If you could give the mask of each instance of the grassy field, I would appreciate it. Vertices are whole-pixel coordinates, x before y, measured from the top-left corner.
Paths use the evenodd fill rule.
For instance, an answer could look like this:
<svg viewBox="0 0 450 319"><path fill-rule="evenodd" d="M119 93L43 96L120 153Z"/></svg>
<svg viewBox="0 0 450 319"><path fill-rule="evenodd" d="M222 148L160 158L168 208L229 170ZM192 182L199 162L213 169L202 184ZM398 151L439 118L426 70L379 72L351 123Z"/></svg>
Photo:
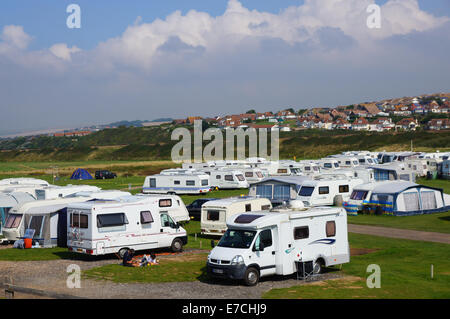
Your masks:
<svg viewBox="0 0 450 319"><path fill-rule="evenodd" d="M372 298L376 299L383 298L413 299L418 298L424 298L435 299L439 298L446 299L450 298L450 251L447 244L442 244L396 239L390 239L349 233L349 240L352 248L372 249L376 251L364 255L352 256L350 263L343 265L342 270L349 277L344 280L330 280L316 284L300 286L295 286L283 289L272 289L262 297L273 299L277 298L298 299L334 298L343 299ZM366 279L371 273L367 273L367 267L372 264L380 265L381 272L381 288L367 288ZM434 264L434 278L431 280L430 267Z"/></svg>

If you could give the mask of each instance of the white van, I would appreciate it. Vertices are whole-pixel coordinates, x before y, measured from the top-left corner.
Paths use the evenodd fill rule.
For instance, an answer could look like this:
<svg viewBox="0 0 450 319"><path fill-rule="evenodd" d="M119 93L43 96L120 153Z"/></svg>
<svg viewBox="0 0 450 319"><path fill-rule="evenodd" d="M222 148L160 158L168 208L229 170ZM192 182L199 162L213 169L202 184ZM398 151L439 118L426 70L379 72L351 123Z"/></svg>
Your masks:
<svg viewBox="0 0 450 319"><path fill-rule="evenodd" d="M311 268L314 273L321 273L324 267L346 263L350 261L350 253L347 229L347 214L343 208L327 207L322 207L303 209L301 203L292 203L295 208L285 209L269 212L244 213L232 216L227 221L227 230L216 247L214 247L208 256L207 265L207 273L213 277L242 280L249 286L256 285L261 277L272 275L291 275L302 270L304 265Z"/></svg>
<svg viewBox="0 0 450 319"><path fill-rule="evenodd" d="M270 200L266 198L261 198L245 196L234 197L209 201L203 204L201 208L201 233L207 235L222 235L226 230L226 221L228 217L239 213L266 210L270 210L272 207Z"/></svg>
<svg viewBox="0 0 450 319"><path fill-rule="evenodd" d="M54 199L68 196L75 193L84 191L91 192L97 192L101 190L99 187L88 185L72 185L70 184L65 186L58 186L52 185L40 188L35 191L37 200L41 200Z"/></svg>
<svg viewBox="0 0 450 319"><path fill-rule="evenodd" d="M183 201L179 196L175 195L163 195L165 196L154 194L137 194L133 196L144 199L146 198L151 199L158 199L158 205L161 213L168 213L172 219L176 222L186 222L190 221L189 213Z"/></svg>
<svg viewBox="0 0 450 319"><path fill-rule="evenodd" d="M362 179L356 178L340 178L330 179L324 178L322 179L308 180L304 181L298 193L297 199L302 201L305 206L324 206L335 205L338 198L337 196L342 196L342 201L347 201L352 192L354 186L365 183Z"/></svg>
<svg viewBox="0 0 450 319"><path fill-rule="evenodd" d="M232 189L247 188L249 187L249 183L244 176L243 172L239 170L232 170L224 168L217 169L204 169L200 171L209 175L210 180L210 184L212 187L216 187L220 189Z"/></svg>
<svg viewBox="0 0 450 319"><path fill-rule="evenodd" d="M143 197L135 196L125 201L94 201L69 205L68 210L68 239L67 244L70 251L93 255L101 255L113 253L118 253L121 258L127 249L143 250L170 247L175 253L182 250L183 245L187 244L187 231L173 220L167 212L161 211L160 204L160 199L164 200L164 197Z"/></svg>
<svg viewBox="0 0 450 319"><path fill-rule="evenodd" d="M148 176L145 179L143 186L143 193L168 194L200 194L209 193L211 186L209 176L206 174L193 174L159 174Z"/></svg>

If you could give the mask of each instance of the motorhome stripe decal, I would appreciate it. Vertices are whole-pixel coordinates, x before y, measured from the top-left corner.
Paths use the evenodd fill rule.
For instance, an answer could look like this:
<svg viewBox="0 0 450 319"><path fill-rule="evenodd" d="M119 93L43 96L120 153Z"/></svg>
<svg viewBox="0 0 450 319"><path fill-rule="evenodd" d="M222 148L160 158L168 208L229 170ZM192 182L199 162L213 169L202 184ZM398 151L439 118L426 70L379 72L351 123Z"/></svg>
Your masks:
<svg viewBox="0 0 450 319"><path fill-rule="evenodd" d="M265 266L260 268L260 270L264 270L274 268L276 268L276 265L268 265L270 266Z"/></svg>
<svg viewBox="0 0 450 319"><path fill-rule="evenodd" d="M309 245L316 244L326 244L330 245L335 243L337 241L334 239L320 239L318 240L317 240L313 242L309 243Z"/></svg>

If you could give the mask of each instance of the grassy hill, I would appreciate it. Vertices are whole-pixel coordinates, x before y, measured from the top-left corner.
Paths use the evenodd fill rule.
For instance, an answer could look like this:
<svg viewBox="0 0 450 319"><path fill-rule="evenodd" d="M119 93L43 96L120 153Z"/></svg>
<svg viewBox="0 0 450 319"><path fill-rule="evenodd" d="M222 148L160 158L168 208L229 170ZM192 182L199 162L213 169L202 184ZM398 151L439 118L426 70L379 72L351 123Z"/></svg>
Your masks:
<svg viewBox="0 0 450 319"><path fill-rule="evenodd" d="M168 124L160 127L121 127L114 129L105 129L87 136L74 138L66 137L50 137L46 136L31 138L21 138L0 140L0 162L34 162L57 161L80 161L95 160L99 161L148 160L170 160L171 148L179 141L170 141L171 133L175 126ZM412 141L415 150L426 151L442 150L450 149L450 131L385 132L381 133L349 131L303 130L302 131L284 132L280 133L280 158L318 158L348 150L409 150Z"/></svg>

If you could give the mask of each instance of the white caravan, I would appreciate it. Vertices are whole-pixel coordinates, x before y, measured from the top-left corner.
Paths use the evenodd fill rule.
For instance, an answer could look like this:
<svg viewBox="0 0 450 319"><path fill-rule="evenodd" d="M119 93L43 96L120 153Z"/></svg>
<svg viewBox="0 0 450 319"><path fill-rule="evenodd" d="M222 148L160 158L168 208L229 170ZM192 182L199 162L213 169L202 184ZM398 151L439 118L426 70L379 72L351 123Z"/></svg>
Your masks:
<svg viewBox="0 0 450 319"><path fill-rule="evenodd" d="M341 168L354 168L359 166L359 162L357 158L353 156L331 155L333 156L329 156L329 157L337 160Z"/></svg>
<svg viewBox="0 0 450 319"><path fill-rule="evenodd" d="M257 168L240 168L239 171L241 171L243 174L246 180L250 183L258 182L264 179L268 175L264 170Z"/></svg>
<svg viewBox="0 0 450 319"><path fill-rule="evenodd" d="M234 197L209 201L203 204L201 208L201 233L205 235L223 235L226 230L226 220L231 216L239 213L250 212L265 210L270 210L272 207L270 200L266 198L261 198L245 196L240 197Z"/></svg>
<svg viewBox="0 0 450 319"><path fill-rule="evenodd" d="M340 169L339 163L336 159L330 158L323 158L321 159L316 161L316 162L324 172L336 170Z"/></svg>
<svg viewBox="0 0 450 319"><path fill-rule="evenodd" d="M170 248L175 252L181 251L183 246L187 243L187 231L173 220L168 213L162 212L158 202L166 196L143 197L135 196L125 201L94 201L69 205L67 210L68 216L67 222L68 234L67 245L70 251L92 255L100 255L118 253L121 258L127 249L143 250L161 248Z"/></svg>
<svg viewBox="0 0 450 319"><path fill-rule="evenodd" d="M223 168L217 169L204 169L200 171L204 173L209 175L211 187L216 187L220 189L232 189L247 188L249 187L249 183L244 176L244 173L240 170L234 170Z"/></svg>
<svg viewBox="0 0 450 319"><path fill-rule="evenodd" d="M261 277L272 275L291 275L302 271L303 267L309 268L315 273L319 273L326 267L350 262L350 253L347 229L347 214L343 208L327 207L322 207L303 209L301 203L292 203L295 208L283 209L272 212L265 212L244 213L232 216L227 221L227 231L222 237L217 246L212 249L207 260L207 271L210 276L238 280L243 280L249 286L256 285Z"/></svg>
<svg viewBox="0 0 450 319"><path fill-rule="evenodd" d="M150 194L150 193L161 194L200 194L209 193L211 186L209 176L206 174L191 174L161 174L151 175L146 177L143 186L143 193Z"/></svg>
<svg viewBox="0 0 450 319"><path fill-rule="evenodd" d="M35 191L37 201L38 200L44 200L60 198L68 196L78 192L84 192L82 191L93 192L98 192L101 190L99 187L88 185L72 185L70 184L65 186L57 186L53 185L40 188Z"/></svg>
<svg viewBox="0 0 450 319"><path fill-rule="evenodd" d="M101 191L97 192L88 192L87 194L79 193L78 196L71 195L68 197L45 200L38 200L17 205L11 208L8 214L3 230L3 236L9 241L14 241L25 235L25 229L35 229L35 233L34 238L40 239L41 243L47 246L56 246L59 235L68 233L65 227L66 214L62 210L72 203L83 202L95 199L110 200L124 196L130 196L130 193L117 191ZM62 225L59 219L61 215L64 222ZM63 230L60 229L62 226Z"/></svg>
<svg viewBox="0 0 450 319"><path fill-rule="evenodd" d="M4 179L0 180L0 184L1 186L6 185L32 185L47 186L51 185L46 181L41 179L29 178L7 178L9 179Z"/></svg>
<svg viewBox="0 0 450 319"><path fill-rule="evenodd" d="M338 200L344 201L348 200L354 187L364 183L363 179L355 178L348 178L336 176L334 179L324 178L304 181L298 193L297 199L302 201L305 206L326 206L339 204Z"/></svg>

